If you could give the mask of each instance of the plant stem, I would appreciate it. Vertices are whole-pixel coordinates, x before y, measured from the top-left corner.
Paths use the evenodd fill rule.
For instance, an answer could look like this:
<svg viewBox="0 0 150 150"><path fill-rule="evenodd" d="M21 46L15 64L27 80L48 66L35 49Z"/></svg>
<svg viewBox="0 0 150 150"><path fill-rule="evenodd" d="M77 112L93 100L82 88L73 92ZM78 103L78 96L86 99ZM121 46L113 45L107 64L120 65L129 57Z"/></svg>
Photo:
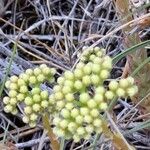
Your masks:
<svg viewBox="0 0 150 150"><path fill-rule="evenodd" d="M52 146L52 150L59 150L60 149L60 145L58 140L57 139L57 138L53 132L52 128L51 127L51 123L50 125L48 114L46 114L48 113L44 114L42 118L43 122L44 129L45 128L48 132L48 134L50 141L51 146L50 144L51 148Z"/></svg>
<svg viewBox="0 0 150 150"><path fill-rule="evenodd" d="M10 72L11 66L16 53L17 47L17 41L14 45L13 50L13 52L10 59L8 66L6 70L6 73L3 80L2 84L0 88L0 96L1 96L4 89L5 83L8 77L8 75Z"/></svg>
<svg viewBox="0 0 150 150"><path fill-rule="evenodd" d="M61 138L60 149L60 150L64 150L64 146L65 140L64 138Z"/></svg>

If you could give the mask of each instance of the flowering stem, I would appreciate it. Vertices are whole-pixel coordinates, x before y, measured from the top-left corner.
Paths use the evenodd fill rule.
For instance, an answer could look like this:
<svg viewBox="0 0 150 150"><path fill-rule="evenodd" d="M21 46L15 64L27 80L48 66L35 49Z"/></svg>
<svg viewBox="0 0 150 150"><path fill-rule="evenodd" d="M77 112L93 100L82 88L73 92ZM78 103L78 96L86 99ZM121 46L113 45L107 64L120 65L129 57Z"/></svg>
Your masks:
<svg viewBox="0 0 150 150"><path fill-rule="evenodd" d="M57 138L53 132L51 127L51 123L50 125L48 114L43 115L43 119L42 117L43 121L43 124L44 128L48 131L48 135L51 143L52 150L59 150L60 149L60 145L58 140L57 139Z"/></svg>
<svg viewBox="0 0 150 150"><path fill-rule="evenodd" d="M65 140L64 138L61 138L60 149L60 150L64 150L64 146Z"/></svg>

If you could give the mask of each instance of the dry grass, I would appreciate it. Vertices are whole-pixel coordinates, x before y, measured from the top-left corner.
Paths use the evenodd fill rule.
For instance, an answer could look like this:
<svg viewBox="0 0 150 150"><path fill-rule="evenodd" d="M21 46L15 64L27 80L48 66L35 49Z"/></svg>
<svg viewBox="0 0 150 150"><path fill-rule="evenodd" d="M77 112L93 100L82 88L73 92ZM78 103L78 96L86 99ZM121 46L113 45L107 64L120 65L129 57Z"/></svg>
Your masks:
<svg viewBox="0 0 150 150"><path fill-rule="evenodd" d="M93 46L97 45L106 49L108 55L115 56L119 53L124 50L125 40L122 31L123 28L132 23L133 27L129 34L137 32L142 40L148 39L150 35L150 27L138 28L137 19L138 14L142 19L144 15L149 16L148 8L139 9L131 5L135 13L134 14L135 20L123 25L120 23L123 18L119 18L114 5L113 1L105 0L68 0L64 1L60 0L52 0L54 1L46 0L5 0L4 5L2 0L0 0L0 7L4 8L0 14L0 78L2 82L5 75L9 60L13 52L13 44L17 42L18 43L17 52L11 66L10 75L14 74L18 75L26 69L42 63L46 63L50 66L54 66L56 69L59 77L64 71L73 69L78 60L78 56L77 55L82 53L82 46ZM29 149L36 150L38 149L38 144L42 137L42 142L39 146L46 150L50 149L49 146L49 140L47 136L42 136L43 130L41 122L40 121L37 128L32 129L22 123L21 119L22 115L22 106L18 106L21 112L16 116L12 116L3 112L3 105L1 100L0 102L0 139L4 142L13 141L14 145L19 149ZM148 118L150 114L142 114L141 110L138 109L138 103L135 107L130 100L124 99L126 100L119 99L117 104L114 109L112 114L109 114L110 127L112 127L112 131L115 131L116 127L123 137L138 149L144 149L142 150L150 149L149 130L146 129L127 134L127 130L137 127L141 123ZM75 150L81 149L84 150L89 149L89 144L94 142L94 136L88 141L81 141L80 143L76 144L71 141L65 142L66 149ZM97 143L96 149L102 149L100 150L112 149L112 142L102 135L99 139ZM118 78L122 75L122 71L125 63L125 57L115 65L110 78ZM4 89L3 96L8 92ZM51 87L43 87L51 90Z"/></svg>

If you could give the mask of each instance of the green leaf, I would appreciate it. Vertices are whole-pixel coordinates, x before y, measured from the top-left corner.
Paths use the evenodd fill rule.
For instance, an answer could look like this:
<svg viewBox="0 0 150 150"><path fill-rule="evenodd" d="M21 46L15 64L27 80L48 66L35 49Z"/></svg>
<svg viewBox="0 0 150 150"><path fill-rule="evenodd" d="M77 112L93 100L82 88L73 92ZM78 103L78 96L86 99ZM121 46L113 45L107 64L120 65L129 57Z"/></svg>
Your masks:
<svg viewBox="0 0 150 150"><path fill-rule="evenodd" d="M142 42L129 48L117 55L113 58L113 64L117 63L120 59L131 53L132 53L137 50L141 48L145 47L145 46L150 44L150 40L149 40Z"/></svg>
<svg viewBox="0 0 150 150"><path fill-rule="evenodd" d="M134 71L131 75L131 76L135 76L144 66L150 62L150 57L149 57L143 61Z"/></svg>
<svg viewBox="0 0 150 150"><path fill-rule="evenodd" d="M139 125L138 125L130 130L129 129L126 133L125 131L125 135L134 133L135 132L146 128L150 127L150 120L146 120L148 121L143 122Z"/></svg>

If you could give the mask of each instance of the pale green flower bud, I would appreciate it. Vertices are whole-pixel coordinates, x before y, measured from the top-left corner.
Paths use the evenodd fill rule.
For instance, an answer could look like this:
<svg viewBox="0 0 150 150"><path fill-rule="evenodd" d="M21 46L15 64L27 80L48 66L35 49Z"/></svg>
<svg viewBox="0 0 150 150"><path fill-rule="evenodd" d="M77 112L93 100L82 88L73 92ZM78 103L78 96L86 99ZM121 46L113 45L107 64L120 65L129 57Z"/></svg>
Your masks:
<svg viewBox="0 0 150 150"><path fill-rule="evenodd" d="M74 72L75 78L80 79L82 78L83 74L83 73L81 69L75 69Z"/></svg>
<svg viewBox="0 0 150 150"><path fill-rule="evenodd" d="M115 96L113 92L111 91L106 91L105 96L108 100L112 100L114 97Z"/></svg>
<svg viewBox="0 0 150 150"><path fill-rule="evenodd" d="M87 103L88 107L91 108L95 108L97 106L96 102L92 99L90 99Z"/></svg>
<svg viewBox="0 0 150 150"><path fill-rule="evenodd" d="M25 81L23 79L19 78L17 82L18 86L22 86L26 85Z"/></svg>
<svg viewBox="0 0 150 150"><path fill-rule="evenodd" d="M24 85L21 86L19 91L24 94L28 92L28 87Z"/></svg>
<svg viewBox="0 0 150 150"><path fill-rule="evenodd" d="M34 87L31 91L32 95L39 94L40 94L41 90L39 87Z"/></svg>
<svg viewBox="0 0 150 150"><path fill-rule="evenodd" d="M10 102L9 100L10 105L15 106L17 103L17 99L15 98L10 98Z"/></svg>
<svg viewBox="0 0 150 150"><path fill-rule="evenodd" d="M91 84L91 80L90 76L87 75L82 78L82 83L87 86L89 86Z"/></svg>
<svg viewBox="0 0 150 150"><path fill-rule="evenodd" d="M121 79L119 82L119 87L123 88L127 88L129 85L129 83L127 79Z"/></svg>
<svg viewBox="0 0 150 150"><path fill-rule="evenodd" d="M89 94L87 93L81 93L79 97L80 102L85 104L86 103L87 103L90 98Z"/></svg>
<svg viewBox="0 0 150 150"><path fill-rule="evenodd" d="M29 118L27 116L23 116L22 120L23 120L24 123L29 123Z"/></svg>
<svg viewBox="0 0 150 150"><path fill-rule="evenodd" d="M39 74L37 77L38 82L42 83L43 82L45 81L45 76L43 74Z"/></svg>
<svg viewBox="0 0 150 150"><path fill-rule="evenodd" d="M48 99L48 95L49 97L48 91L42 91L40 94L41 98L44 99Z"/></svg>
<svg viewBox="0 0 150 150"><path fill-rule="evenodd" d="M41 101L41 98L39 94L35 94L34 96L33 94L33 101L37 103Z"/></svg>
<svg viewBox="0 0 150 150"><path fill-rule="evenodd" d="M93 125L96 127L100 127L102 125L102 121L100 119L96 119L93 121Z"/></svg>
<svg viewBox="0 0 150 150"><path fill-rule="evenodd" d="M28 80L30 76L31 75L24 74L26 73L22 73L19 75L19 79L17 80L21 79L25 81L23 82L28 82Z"/></svg>
<svg viewBox="0 0 150 150"><path fill-rule="evenodd" d="M10 99L8 96L5 96L3 99L3 103L7 105L9 103Z"/></svg>
<svg viewBox="0 0 150 150"><path fill-rule="evenodd" d="M74 95L70 93L69 93L65 95L65 98L68 102L72 102L74 99Z"/></svg>
<svg viewBox="0 0 150 150"><path fill-rule="evenodd" d="M72 110L74 106L73 103L68 103L64 106L69 110Z"/></svg>
<svg viewBox="0 0 150 150"><path fill-rule="evenodd" d="M33 102L32 98L28 96L28 97L25 98L25 101L24 101L26 105L32 105L33 103Z"/></svg>
<svg viewBox="0 0 150 150"><path fill-rule="evenodd" d="M94 129L92 125L87 125L89 126L86 126L85 130L87 131L85 132L91 133L89 134L93 133Z"/></svg>
<svg viewBox="0 0 150 150"><path fill-rule="evenodd" d="M110 71L105 70L101 70L100 74L100 78L103 79L107 79L108 78L110 73L108 72Z"/></svg>
<svg viewBox="0 0 150 150"><path fill-rule="evenodd" d="M80 135L84 135L85 134L85 130L84 127L81 127L77 128L77 133Z"/></svg>
<svg viewBox="0 0 150 150"><path fill-rule="evenodd" d="M31 69L27 69L25 72L26 74L31 76L32 74L33 76L33 70Z"/></svg>
<svg viewBox="0 0 150 150"><path fill-rule="evenodd" d="M39 68L35 68L33 71L34 75L37 76L42 73L41 69Z"/></svg>
<svg viewBox="0 0 150 150"><path fill-rule="evenodd" d="M100 68L101 70L100 65L96 64L93 64L92 67L92 72L98 74L100 73Z"/></svg>
<svg viewBox="0 0 150 150"><path fill-rule="evenodd" d="M92 76L91 74L91 81L94 85L98 85L100 83L100 79L98 75L93 74Z"/></svg>
<svg viewBox="0 0 150 150"><path fill-rule="evenodd" d="M59 124L62 129L66 129L68 126L68 121L66 120L62 120L62 122L61 120Z"/></svg>
<svg viewBox="0 0 150 150"><path fill-rule="evenodd" d="M10 90L17 90L18 88L16 83L10 83L10 87L9 85Z"/></svg>
<svg viewBox="0 0 150 150"><path fill-rule="evenodd" d="M103 95L101 93L99 94L96 93L94 96L94 101L98 104L100 104L104 99Z"/></svg>
<svg viewBox="0 0 150 150"><path fill-rule="evenodd" d="M113 91L117 90L118 86L118 82L114 80L110 82L109 85L109 89Z"/></svg>
<svg viewBox="0 0 150 150"><path fill-rule="evenodd" d="M25 95L21 93L18 93L17 98L18 101L23 101L25 99Z"/></svg>
<svg viewBox="0 0 150 150"><path fill-rule="evenodd" d="M79 109L81 110L80 111L81 115L83 115L84 116L89 114L89 109L87 107L83 107Z"/></svg>
<svg viewBox="0 0 150 150"><path fill-rule="evenodd" d="M17 96L17 92L14 90L10 90L8 94L10 96L8 97L15 98Z"/></svg>
<svg viewBox="0 0 150 150"><path fill-rule="evenodd" d="M32 112L32 107L28 106L27 105L24 109L25 114L31 114Z"/></svg>
<svg viewBox="0 0 150 150"><path fill-rule="evenodd" d="M74 86L77 90L81 90L83 88L83 84L80 80L76 80L74 84Z"/></svg>
<svg viewBox="0 0 150 150"><path fill-rule="evenodd" d="M10 79L11 82L16 83L18 79L18 77L14 75L15 76L11 76Z"/></svg>
<svg viewBox="0 0 150 150"><path fill-rule="evenodd" d="M7 104L4 108L4 111L7 113L9 113L13 111L13 106L12 106L8 104L8 106Z"/></svg>
<svg viewBox="0 0 150 150"><path fill-rule="evenodd" d="M120 97L124 97L125 96L125 92L122 88L118 88L116 92L116 94Z"/></svg>
<svg viewBox="0 0 150 150"><path fill-rule="evenodd" d="M57 79L57 83L60 85L63 85L64 81L65 83L65 78L64 77L60 77Z"/></svg>
<svg viewBox="0 0 150 150"><path fill-rule="evenodd" d="M32 107L33 111L38 112L40 112L41 108L39 104L34 104Z"/></svg>
<svg viewBox="0 0 150 150"><path fill-rule="evenodd" d="M96 118L97 117L99 116L99 111L96 109L92 109L90 112L90 114L91 116Z"/></svg>
<svg viewBox="0 0 150 150"><path fill-rule="evenodd" d="M108 107L107 103L103 102L99 105L101 110L106 110Z"/></svg>
<svg viewBox="0 0 150 150"><path fill-rule="evenodd" d="M77 124L82 124L84 120L83 116L80 115L75 118Z"/></svg>
<svg viewBox="0 0 150 150"><path fill-rule="evenodd" d="M93 120L91 116L89 115L85 115L84 118L84 122L89 123L91 123Z"/></svg>
<svg viewBox="0 0 150 150"><path fill-rule="evenodd" d="M79 115L79 110L75 108L71 111L71 115L74 119L75 118Z"/></svg>
<svg viewBox="0 0 150 150"><path fill-rule="evenodd" d="M65 97L64 96L62 92L58 92L54 94L55 99L57 100L61 100Z"/></svg>
<svg viewBox="0 0 150 150"><path fill-rule="evenodd" d="M67 71L64 73L64 77L69 80L74 80L74 75L71 71Z"/></svg>
<svg viewBox="0 0 150 150"><path fill-rule="evenodd" d="M38 117L36 114L32 113L30 116L30 120L32 121L36 121Z"/></svg>
<svg viewBox="0 0 150 150"><path fill-rule="evenodd" d="M44 108L47 108L48 106L48 102L49 101L45 100L41 102L41 106Z"/></svg>
<svg viewBox="0 0 150 150"><path fill-rule="evenodd" d="M61 111L61 115L65 118L69 118L70 116L70 111L67 109L62 109Z"/></svg>
<svg viewBox="0 0 150 150"><path fill-rule="evenodd" d="M30 84L36 84L37 82L37 80L35 76L30 76L29 79Z"/></svg>
<svg viewBox="0 0 150 150"><path fill-rule="evenodd" d="M10 87L11 82L9 80L5 82L5 86L8 90Z"/></svg>

